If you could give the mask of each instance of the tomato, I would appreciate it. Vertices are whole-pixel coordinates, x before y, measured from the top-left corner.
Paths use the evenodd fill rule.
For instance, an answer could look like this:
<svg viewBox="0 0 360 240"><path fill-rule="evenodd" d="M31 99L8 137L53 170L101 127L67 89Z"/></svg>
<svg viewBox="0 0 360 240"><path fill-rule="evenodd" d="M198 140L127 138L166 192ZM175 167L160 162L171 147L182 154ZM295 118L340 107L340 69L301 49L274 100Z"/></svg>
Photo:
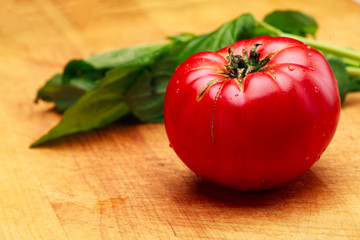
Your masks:
<svg viewBox="0 0 360 240"><path fill-rule="evenodd" d="M262 36L237 42L216 52L200 52L190 57L178 66L170 81L166 90L164 112L166 132L171 146L181 160L200 177L227 187L243 190L261 190L277 188L297 178L310 168L320 157L334 136L340 115L340 99L336 79L326 59L317 51L304 43L290 38Z"/></svg>

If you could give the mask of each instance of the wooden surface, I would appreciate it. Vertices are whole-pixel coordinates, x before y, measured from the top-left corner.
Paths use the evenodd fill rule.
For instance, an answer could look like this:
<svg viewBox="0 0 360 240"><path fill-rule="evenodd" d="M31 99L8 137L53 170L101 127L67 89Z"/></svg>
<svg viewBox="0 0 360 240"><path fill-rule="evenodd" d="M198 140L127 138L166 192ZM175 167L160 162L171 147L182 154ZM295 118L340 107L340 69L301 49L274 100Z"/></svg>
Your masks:
<svg viewBox="0 0 360 240"><path fill-rule="evenodd" d="M275 9L298 9L313 15L320 25L319 40L360 50L360 5L352 0L313 0L293 1L285 0L263 1L221 1L189 0L185 1L145 0L132 1L98 0L9 0L0 2L0 226L0 240L65 239L78 240L113 239L360 239L360 93L349 95L342 111L340 125L333 141L321 159L306 173L296 181L279 190L257 193L247 193L221 188L198 178L184 166L169 147L163 124L123 125L115 124L104 129L65 138L44 148L28 149L29 144L47 131L59 121L60 116L50 110L51 106L45 103L33 104L36 90L54 73L60 71L67 60L115 48L162 40L169 35L185 31L199 33L211 31L244 12L251 12L258 18Z"/></svg>

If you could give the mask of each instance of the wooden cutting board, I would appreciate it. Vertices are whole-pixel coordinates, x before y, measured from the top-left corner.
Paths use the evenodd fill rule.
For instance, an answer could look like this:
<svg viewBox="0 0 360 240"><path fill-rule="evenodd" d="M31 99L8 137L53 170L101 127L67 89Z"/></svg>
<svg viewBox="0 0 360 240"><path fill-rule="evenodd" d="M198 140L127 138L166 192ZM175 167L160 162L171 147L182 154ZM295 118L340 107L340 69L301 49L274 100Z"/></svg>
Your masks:
<svg viewBox="0 0 360 240"><path fill-rule="evenodd" d="M333 141L321 159L312 168L296 181L279 190L256 193L248 193L222 188L198 178L184 166L169 147L163 124L114 124L103 129L64 138L42 148L28 149L29 144L45 133L60 120L61 116L53 112L50 105L43 103L37 105L33 103L36 91L52 74L60 71L69 59L89 56L93 53L137 44L162 40L169 35L183 32L206 33L245 12L252 12L258 19L275 9L298 9L314 16L320 26L318 40L342 46L348 46L360 51L360 5L354 1L347 0L259 1L215 1L195 0L180 1L142 0L134 1L36 0L18 1L10 0L0 2L0 226L0 240L77 239L81 240L110 239L360 239L360 93L349 94L342 110L340 125Z"/></svg>

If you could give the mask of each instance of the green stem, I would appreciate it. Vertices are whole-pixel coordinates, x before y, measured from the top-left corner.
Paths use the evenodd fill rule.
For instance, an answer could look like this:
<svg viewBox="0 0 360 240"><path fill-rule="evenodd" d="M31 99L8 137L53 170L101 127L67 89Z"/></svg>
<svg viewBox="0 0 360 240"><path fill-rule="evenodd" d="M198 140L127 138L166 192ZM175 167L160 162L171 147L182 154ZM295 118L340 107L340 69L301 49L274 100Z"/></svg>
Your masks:
<svg viewBox="0 0 360 240"><path fill-rule="evenodd" d="M258 24L262 26L268 30L279 36L288 37L296 39L305 43L312 47L313 47L319 50L326 51L330 53L358 61L360 61L360 52L353 50L345 48L340 47L333 45L321 42L317 40L303 37L291 34L288 34L283 32L267 23L262 21L256 20Z"/></svg>
<svg viewBox="0 0 360 240"><path fill-rule="evenodd" d="M353 76L360 77L360 68L356 67L348 66L347 65L346 70L349 76Z"/></svg>
<svg viewBox="0 0 360 240"><path fill-rule="evenodd" d="M346 58L342 58L343 61L346 65L354 67L360 67L360 62L356 61L352 59Z"/></svg>

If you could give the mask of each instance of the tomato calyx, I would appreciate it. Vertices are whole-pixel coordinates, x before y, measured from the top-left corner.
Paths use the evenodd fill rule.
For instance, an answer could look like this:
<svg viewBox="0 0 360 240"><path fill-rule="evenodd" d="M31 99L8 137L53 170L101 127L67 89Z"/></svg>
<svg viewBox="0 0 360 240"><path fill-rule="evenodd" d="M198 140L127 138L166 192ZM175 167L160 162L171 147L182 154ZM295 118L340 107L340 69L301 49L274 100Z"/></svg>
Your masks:
<svg viewBox="0 0 360 240"><path fill-rule="evenodd" d="M264 59L260 60L260 52L256 51L257 47L262 44L255 43L251 48L249 56L246 49L242 49L242 55L234 55L234 51L233 47L228 47L228 54L229 54L226 58L228 63L225 67L225 73L231 78L235 78L242 84L247 74L255 72L260 72L265 70L269 68L266 64L270 61L270 56L265 57Z"/></svg>

